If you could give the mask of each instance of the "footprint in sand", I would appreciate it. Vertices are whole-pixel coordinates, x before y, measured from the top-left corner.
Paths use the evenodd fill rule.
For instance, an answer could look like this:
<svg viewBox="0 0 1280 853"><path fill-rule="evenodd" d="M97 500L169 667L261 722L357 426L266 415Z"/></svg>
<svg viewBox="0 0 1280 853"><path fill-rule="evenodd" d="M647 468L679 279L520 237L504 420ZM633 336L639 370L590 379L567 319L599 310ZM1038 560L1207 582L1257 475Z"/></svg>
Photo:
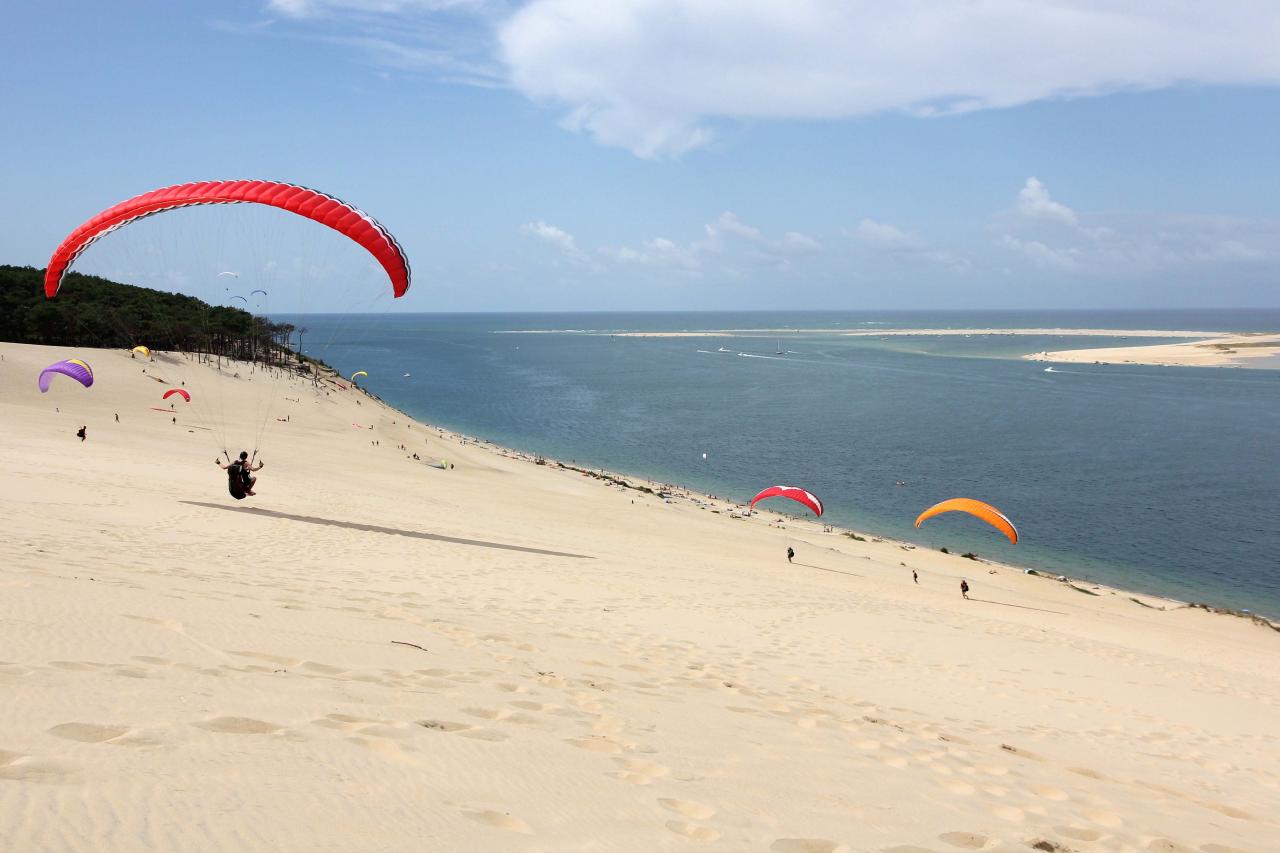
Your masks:
<svg viewBox="0 0 1280 853"><path fill-rule="evenodd" d="M1070 772L1096 780L1106 780L1107 777L1095 770L1089 768L1077 767L1069 767L1067 768Z"/></svg>
<svg viewBox="0 0 1280 853"><path fill-rule="evenodd" d="M346 738L351 743L364 747L385 758L398 761L409 761L409 757L405 755L405 751L412 751L412 747L405 747L392 740L381 738L370 738L358 736Z"/></svg>
<svg viewBox="0 0 1280 853"><path fill-rule="evenodd" d="M55 760L21 756L7 763L0 764L0 779L46 784L60 784L69 780L78 772L74 764Z"/></svg>
<svg viewBox="0 0 1280 853"><path fill-rule="evenodd" d="M509 736L501 732L489 729L477 728L472 728L467 730L458 732L459 736L479 740L498 742L507 740Z"/></svg>
<svg viewBox="0 0 1280 853"><path fill-rule="evenodd" d="M1019 822L1023 821L1025 816L1023 810L1016 807L1005 805L1001 805L992 808L991 811L995 816L1010 822Z"/></svg>
<svg viewBox="0 0 1280 853"><path fill-rule="evenodd" d="M939 840L951 846L967 849L981 849L986 845L988 840L986 836L977 833L965 832L948 832L938 836Z"/></svg>
<svg viewBox="0 0 1280 853"><path fill-rule="evenodd" d="M304 661L300 666L304 669L324 675L339 675L348 672L349 670L342 668L316 662L312 661Z"/></svg>
<svg viewBox="0 0 1280 853"><path fill-rule="evenodd" d="M462 708L463 713L480 718L493 721L499 721L511 716L512 712L504 710L481 708Z"/></svg>
<svg viewBox="0 0 1280 853"><path fill-rule="evenodd" d="M688 818L696 820L707 820L716 814L715 808L693 801L665 798L661 798L657 801L662 807Z"/></svg>
<svg viewBox="0 0 1280 853"><path fill-rule="evenodd" d="M1029 786L1029 790L1041 797L1049 800L1058 801L1064 801L1069 799L1069 795L1064 791L1055 787L1046 785L1034 784Z"/></svg>
<svg viewBox="0 0 1280 853"><path fill-rule="evenodd" d="M226 716L213 718L193 724L196 726L212 732L236 734L267 734L279 731L281 727L271 723L251 718Z"/></svg>
<svg viewBox="0 0 1280 853"><path fill-rule="evenodd" d="M610 775L632 784L641 785L649 785L656 779L667 776L670 772L669 768L657 763L638 758L626 758L624 759L615 759L623 769L616 773Z"/></svg>
<svg viewBox="0 0 1280 853"><path fill-rule="evenodd" d="M66 739L89 743L97 743L109 741L129 733L130 728L121 726L112 726L73 722L53 726L48 731L56 736Z"/></svg>
<svg viewBox="0 0 1280 853"><path fill-rule="evenodd" d="M462 813L470 819L488 826L522 834L533 835L534 831L527 823L520 819L507 814L490 810L477 810L463 809Z"/></svg>
<svg viewBox="0 0 1280 853"><path fill-rule="evenodd" d="M1190 847L1168 839L1158 838L1150 841L1146 844L1145 849L1154 853L1196 853L1195 849Z"/></svg>
<svg viewBox="0 0 1280 853"><path fill-rule="evenodd" d="M1011 754L1034 761L1042 761L1046 760L1042 756L1024 749L1007 744L1002 743L1000 746L1001 749Z"/></svg>
<svg viewBox="0 0 1280 853"><path fill-rule="evenodd" d="M721 833L716 829L696 825L680 821L668 821L665 825L670 831L694 841L709 842L717 840L721 837Z"/></svg>
<svg viewBox="0 0 1280 853"><path fill-rule="evenodd" d="M973 785L958 779L949 779L940 783L943 788L951 793L959 795L970 795L974 793L976 789Z"/></svg>
<svg viewBox="0 0 1280 853"><path fill-rule="evenodd" d="M1065 837L1080 841L1092 842L1101 838L1102 833L1086 828L1070 826L1056 826L1053 831Z"/></svg>
<svg viewBox="0 0 1280 853"><path fill-rule="evenodd" d="M1109 828L1119 828L1123 823L1123 819L1115 813L1103 810L1091 810L1082 813L1082 816L1090 822Z"/></svg>
<svg viewBox="0 0 1280 853"><path fill-rule="evenodd" d="M429 730L449 733L465 731L472 728L469 724L436 720L419 720L417 725Z"/></svg>
<svg viewBox="0 0 1280 853"><path fill-rule="evenodd" d="M574 738L565 740L567 743L588 751L613 754L623 752L623 746L611 738L600 736L602 737Z"/></svg>
<svg viewBox="0 0 1280 853"><path fill-rule="evenodd" d="M827 839L815 838L779 838L774 841L769 848L772 853L845 853L848 849L845 845Z"/></svg>

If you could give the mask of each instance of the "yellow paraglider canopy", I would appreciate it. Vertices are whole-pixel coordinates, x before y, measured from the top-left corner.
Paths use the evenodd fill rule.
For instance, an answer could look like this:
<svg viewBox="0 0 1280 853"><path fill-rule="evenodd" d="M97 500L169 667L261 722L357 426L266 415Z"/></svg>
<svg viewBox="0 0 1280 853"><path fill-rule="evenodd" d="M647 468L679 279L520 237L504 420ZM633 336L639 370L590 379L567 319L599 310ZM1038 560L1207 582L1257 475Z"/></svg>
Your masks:
<svg viewBox="0 0 1280 853"><path fill-rule="evenodd" d="M1013 544L1017 544L1019 537L1018 531L1011 521L998 509L984 502L969 498L953 498L936 504L922 512L915 522L915 527L919 528L925 520L942 513L958 511L968 513L991 525L1004 534Z"/></svg>
<svg viewBox="0 0 1280 853"><path fill-rule="evenodd" d="M363 376L367 377L368 373L362 370L354 373L350 376L350 381L354 383L357 376Z"/></svg>
<svg viewBox="0 0 1280 853"><path fill-rule="evenodd" d="M132 348L131 352L139 354L146 358L151 358L152 351L146 345L139 345Z"/></svg>

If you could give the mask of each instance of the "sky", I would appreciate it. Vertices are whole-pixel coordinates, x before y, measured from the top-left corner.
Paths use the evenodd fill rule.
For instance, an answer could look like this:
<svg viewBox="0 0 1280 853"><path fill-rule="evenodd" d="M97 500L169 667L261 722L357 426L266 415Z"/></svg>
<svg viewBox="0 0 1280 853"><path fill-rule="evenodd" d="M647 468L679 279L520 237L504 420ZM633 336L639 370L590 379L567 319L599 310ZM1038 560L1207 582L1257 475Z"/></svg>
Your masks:
<svg viewBox="0 0 1280 853"><path fill-rule="evenodd" d="M0 262L44 267L55 245L80 222L117 201L166 184L225 178L271 178L321 189L366 210L396 236L413 263L414 285L393 307L411 311L1280 307L1280 4L1265 2L1046 0L887 3L858 0L226 0L218 2L49 2L9 4L0 31L0 214ZM365 267L360 287L378 287L368 259L333 247L323 226L277 224L280 214L249 219L256 239L227 252L247 278L269 267L307 300L280 309L353 310L341 293L353 263ZM219 207L181 234L131 225L88 249L74 268L184 289L217 268L208 242L235 235L202 225L230 212Z"/></svg>

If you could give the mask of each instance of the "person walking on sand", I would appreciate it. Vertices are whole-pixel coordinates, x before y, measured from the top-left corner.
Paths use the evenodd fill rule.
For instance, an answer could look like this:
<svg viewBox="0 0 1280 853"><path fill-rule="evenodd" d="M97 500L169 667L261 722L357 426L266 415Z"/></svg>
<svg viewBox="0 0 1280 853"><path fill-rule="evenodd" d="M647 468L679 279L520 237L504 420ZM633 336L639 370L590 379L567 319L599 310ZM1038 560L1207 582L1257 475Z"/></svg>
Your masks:
<svg viewBox="0 0 1280 853"><path fill-rule="evenodd" d="M83 442L86 438L87 426L82 425L76 432L77 437Z"/></svg>
<svg viewBox="0 0 1280 853"><path fill-rule="evenodd" d="M969 585L967 584L967 580L962 579L960 586L961 592L964 599L968 600Z"/></svg>
<svg viewBox="0 0 1280 853"><path fill-rule="evenodd" d="M912 572L913 578L913 582L918 585L918 576L917 571L913 569Z"/></svg>
<svg viewBox="0 0 1280 853"><path fill-rule="evenodd" d="M792 547L788 547L786 553L789 564L792 562L795 555L795 553Z"/></svg>

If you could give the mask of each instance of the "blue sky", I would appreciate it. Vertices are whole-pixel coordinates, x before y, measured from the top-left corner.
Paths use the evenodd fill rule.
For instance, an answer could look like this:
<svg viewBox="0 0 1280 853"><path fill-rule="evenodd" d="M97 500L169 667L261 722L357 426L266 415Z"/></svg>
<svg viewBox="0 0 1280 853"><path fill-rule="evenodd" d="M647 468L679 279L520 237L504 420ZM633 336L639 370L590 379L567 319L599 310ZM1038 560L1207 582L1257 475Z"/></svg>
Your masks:
<svg viewBox="0 0 1280 853"><path fill-rule="evenodd" d="M1096 2L915 3L909 16L882 3L634 0L501 2L451 0L257 0L214 4L59 2L12 5L0 30L0 101L3 107L0 261L40 266L71 227L115 201L169 183L228 177L269 177L320 188L364 208L396 234L413 262L415 281L402 310L1104 307L1280 306L1280 41L1280 8L1271 3ZM281 225L278 241L236 262L296 270L314 308L344 309L336 267L306 263L325 237ZM175 282L207 276L199 228L163 253ZM77 269L127 275L125 228L85 253Z"/></svg>

